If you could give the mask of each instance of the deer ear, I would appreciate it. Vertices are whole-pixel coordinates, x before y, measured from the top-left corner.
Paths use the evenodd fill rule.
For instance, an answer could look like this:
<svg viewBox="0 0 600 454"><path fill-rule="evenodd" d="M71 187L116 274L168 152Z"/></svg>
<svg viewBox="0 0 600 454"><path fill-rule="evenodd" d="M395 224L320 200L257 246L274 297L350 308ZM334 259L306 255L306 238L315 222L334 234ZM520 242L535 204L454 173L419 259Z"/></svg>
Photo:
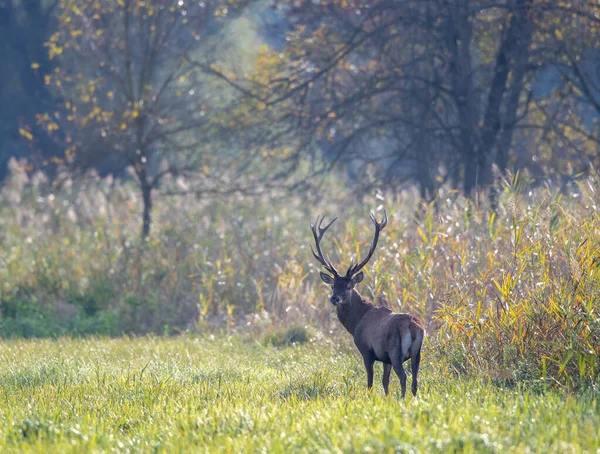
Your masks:
<svg viewBox="0 0 600 454"><path fill-rule="evenodd" d="M355 285L361 282L363 282L362 281L364 277L364 273L362 271L360 272L352 278L352 284Z"/></svg>
<svg viewBox="0 0 600 454"><path fill-rule="evenodd" d="M333 283L333 277L321 271L320 274L322 281L329 285L332 285Z"/></svg>

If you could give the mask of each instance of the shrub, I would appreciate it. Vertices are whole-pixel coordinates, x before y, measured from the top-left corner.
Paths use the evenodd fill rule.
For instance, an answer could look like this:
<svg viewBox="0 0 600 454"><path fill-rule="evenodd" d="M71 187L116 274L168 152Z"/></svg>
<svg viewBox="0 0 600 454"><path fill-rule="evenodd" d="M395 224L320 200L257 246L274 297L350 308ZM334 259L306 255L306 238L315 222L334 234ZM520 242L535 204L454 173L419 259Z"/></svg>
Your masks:
<svg viewBox="0 0 600 454"><path fill-rule="evenodd" d="M301 344L310 340L309 330L305 327L299 326L293 326L285 328L272 328L263 336L263 344L270 345L277 347L287 346L295 344Z"/></svg>

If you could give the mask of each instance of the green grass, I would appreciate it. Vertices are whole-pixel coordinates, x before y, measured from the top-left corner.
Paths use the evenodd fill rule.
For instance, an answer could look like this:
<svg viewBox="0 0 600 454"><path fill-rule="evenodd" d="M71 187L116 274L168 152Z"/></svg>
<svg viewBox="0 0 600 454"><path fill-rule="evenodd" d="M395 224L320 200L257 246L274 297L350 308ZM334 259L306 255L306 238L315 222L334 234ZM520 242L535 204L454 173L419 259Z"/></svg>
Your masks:
<svg viewBox="0 0 600 454"><path fill-rule="evenodd" d="M341 337L338 345L332 341L313 341L279 348L236 337L163 337L103 339L12 340L0 342L0 452L83 452L100 451L131 452L452 452L600 452L600 397L591 391L570 394L552 390L540 392L517 388L507 389L474 378L464 379L448 376L432 359L435 352L424 350L419 398L399 399L397 379L393 380L390 397L385 398L379 382L372 393L366 392L363 365L348 336ZM380 381L381 367L375 370Z"/></svg>

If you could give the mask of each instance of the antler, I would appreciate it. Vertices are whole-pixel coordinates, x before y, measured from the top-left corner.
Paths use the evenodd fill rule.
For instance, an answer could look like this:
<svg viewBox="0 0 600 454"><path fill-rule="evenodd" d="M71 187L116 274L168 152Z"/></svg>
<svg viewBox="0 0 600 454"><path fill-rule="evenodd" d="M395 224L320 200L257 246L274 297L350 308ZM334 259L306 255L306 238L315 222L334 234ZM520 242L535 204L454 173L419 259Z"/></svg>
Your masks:
<svg viewBox="0 0 600 454"><path fill-rule="evenodd" d="M387 224L388 219L386 211L384 209L384 217L381 222L378 222L374 214L371 212L370 217L375 226L375 232L373 241L371 247L367 256L363 261L356 265L351 264L346 273L346 277L350 278L359 271L366 265L373 255L375 251L377 245L380 232L384 229Z"/></svg>
<svg viewBox="0 0 600 454"><path fill-rule="evenodd" d="M338 218L335 218L328 224L324 227L321 227L325 216L320 217L318 216L314 224L311 223L310 226L315 240L317 253L313 249L311 244L311 251L316 259L321 263L323 267L335 277L340 275L335 268L331 263L331 262L324 257L321 249L320 242L324 234L335 221ZM319 229L319 233L315 230L318 228Z"/></svg>

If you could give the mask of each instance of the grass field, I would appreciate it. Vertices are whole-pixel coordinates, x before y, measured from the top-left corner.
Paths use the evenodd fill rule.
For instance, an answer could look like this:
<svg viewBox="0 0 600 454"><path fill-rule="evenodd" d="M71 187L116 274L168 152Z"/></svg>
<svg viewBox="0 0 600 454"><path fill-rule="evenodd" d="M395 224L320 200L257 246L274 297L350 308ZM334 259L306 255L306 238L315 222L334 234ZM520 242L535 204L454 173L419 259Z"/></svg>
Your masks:
<svg viewBox="0 0 600 454"><path fill-rule="evenodd" d="M432 352L424 350L419 398L399 399L397 377L392 381L390 397L385 399L380 383L381 365L376 370L376 386L371 394L365 390L366 378L358 354L353 351L350 338L342 335L337 345L332 341L313 341L296 346L274 347L237 337L164 337L70 340L13 340L0 343L0 452L183 452L525 452L600 453L600 396L596 393L565 394L557 391L535 392L526 389L497 387L488 382L453 377L431 362Z"/></svg>
<svg viewBox="0 0 600 454"><path fill-rule="evenodd" d="M600 178L590 177L564 193L550 187L530 188L516 176L503 184L496 212L486 200L471 201L452 191L441 191L437 206L419 206L413 190L359 198L342 189L314 203L290 196L197 201L193 196L157 199L152 236L139 243L139 201L129 186L107 179L46 195L51 189L20 173L0 190L0 452L423 452L479 452L600 453L600 201ZM389 399L383 396L380 365L374 392L367 392L362 360L336 318L311 253L309 221L319 213L340 218L327 239L327 252L340 267L365 251L373 236L368 211L380 214L385 207L391 219L359 290L363 295L398 311L409 311L422 317L429 333L423 359L419 398L399 399L396 378ZM217 331L236 336L210 338ZM302 344L289 346L290 337Z"/></svg>

